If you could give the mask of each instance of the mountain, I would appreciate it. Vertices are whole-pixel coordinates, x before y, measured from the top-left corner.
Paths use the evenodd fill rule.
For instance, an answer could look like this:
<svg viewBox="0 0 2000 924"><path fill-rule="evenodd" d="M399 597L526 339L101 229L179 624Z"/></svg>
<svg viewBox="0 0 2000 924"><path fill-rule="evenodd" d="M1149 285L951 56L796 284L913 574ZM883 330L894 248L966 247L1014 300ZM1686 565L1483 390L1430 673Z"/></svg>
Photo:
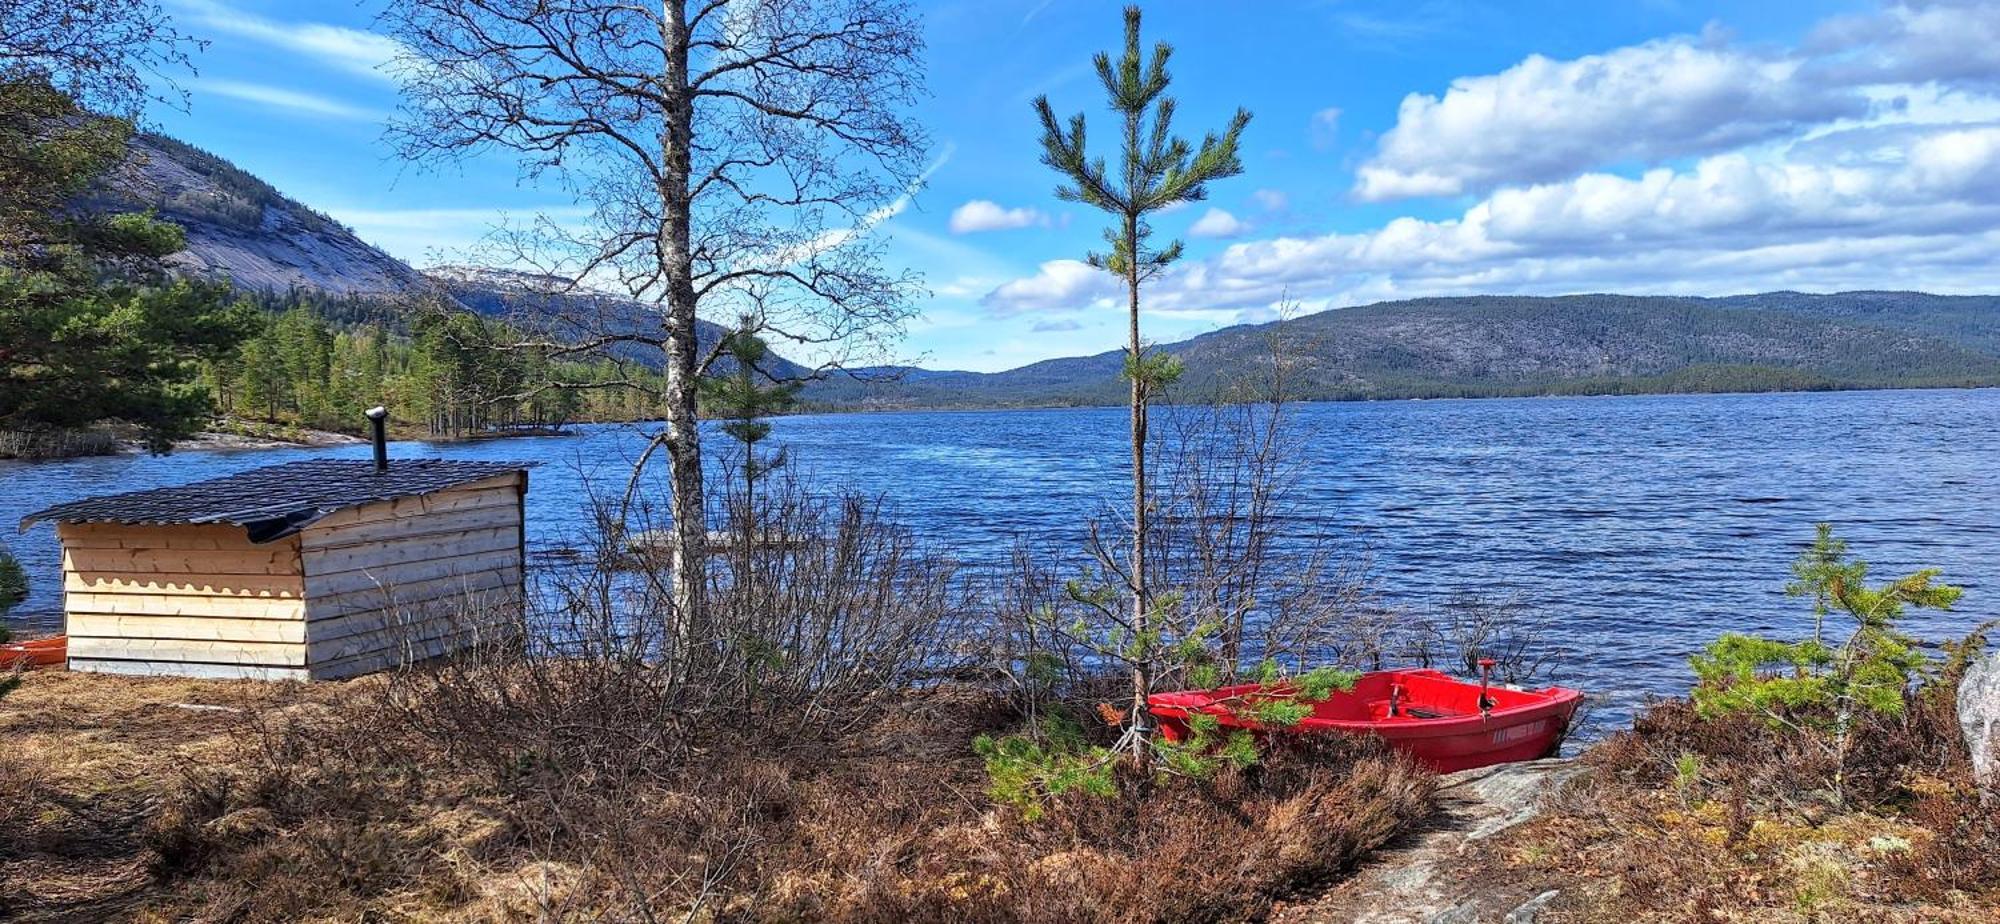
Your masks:
<svg viewBox="0 0 2000 924"><path fill-rule="evenodd" d="M1203 396L1263 377L1276 341L1286 362L1288 394L1304 399L1327 399L1976 385L2000 384L2000 296L1939 296L1916 292L1772 293L1715 298L1582 295L1551 297L1489 296L1408 300L1326 311L1276 324L1237 326L1163 347L1185 360L1184 393ZM469 309L562 336L580 336L579 316L618 331L649 332L658 326L652 307L611 295L555 290L549 279L477 267L439 267L426 275L361 240L348 228L213 154L155 133L134 138L134 156L86 197L85 208L150 209L188 229L188 249L170 259L189 274L226 278L245 289L277 293L303 288L354 300L440 294ZM1121 353L1114 351L987 373L885 367L815 383L803 393L807 402L826 407L885 408L1116 404L1124 399ZM633 361L658 364L657 349L634 344L619 349ZM698 337L706 347L722 335L722 327L704 322ZM803 375L803 367L780 361L778 375Z"/></svg>
<svg viewBox="0 0 2000 924"><path fill-rule="evenodd" d="M220 157L165 136L144 132L131 140L132 156L85 196L79 207L89 210L154 210L160 217L181 225L187 232L188 248L168 261L191 276L226 279L247 290L281 293L293 288L311 289L342 297L403 294L423 285L423 277L409 266L366 243L339 222L292 199Z"/></svg>
<svg viewBox="0 0 2000 924"><path fill-rule="evenodd" d="M131 141L131 157L84 196L78 207L93 211L153 211L187 230L187 249L167 259L170 265L191 276L230 281L240 289L275 294L304 289L346 299L401 299L420 295L442 296L480 314L563 337L580 338L588 333L579 321L621 332L657 331L656 315L649 306L609 294L561 290L560 280L512 271L452 265L421 272L360 239L352 230L327 215L290 198L262 180L214 154L166 136L142 132ZM656 367L661 363L658 349L633 343L613 349L614 354ZM720 325L698 321L698 343L709 348L725 333ZM778 358L771 371L780 376L804 376L804 368Z"/></svg>
<svg viewBox="0 0 2000 924"><path fill-rule="evenodd" d="M1162 347L1185 363L1182 393L1207 396L1267 376L1275 344L1287 367L1286 392L1297 399L1318 400L1561 394L2000 385L2000 298L1875 291L1820 295L1780 292L1718 298L1582 295L1550 297L1491 296L1408 300L1325 311L1281 322L1228 328ZM1123 400L1121 351L1053 360L996 373L933 373L890 381L828 383L808 390L808 397L823 403L885 408L1116 404Z"/></svg>
<svg viewBox="0 0 2000 924"><path fill-rule="evenodd" d="M575 341L603 332L655 335L659 332L658 308L613 294L570 288L559 278L491 268L466 266L439 266L426 271L427 279L462 305L485 316L503 318L526 328L544 330L556 337ZM658 369L662 362L661 350L645 343L626 343L610 346L608 353ZM807 377L810 370L773 353L764 371L782 380ZM728 331L721 325L697 318L697 351L710 350Z"/></svg>

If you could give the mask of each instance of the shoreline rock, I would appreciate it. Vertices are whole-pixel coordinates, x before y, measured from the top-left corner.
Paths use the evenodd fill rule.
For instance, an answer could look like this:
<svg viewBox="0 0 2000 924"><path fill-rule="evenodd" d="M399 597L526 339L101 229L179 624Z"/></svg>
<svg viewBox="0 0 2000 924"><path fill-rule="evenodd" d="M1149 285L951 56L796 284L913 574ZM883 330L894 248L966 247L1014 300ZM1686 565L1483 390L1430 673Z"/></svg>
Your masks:
<svg viewBox="0 0 2000 924"><path fill-rule="evenodd" d="M1562 883L1509 873L1491 840L1541 815L1545 796L1590 771L1574 759L1545 759L1453 773L1440 779L1437 810L1427 824L1376 851L1353 874L1317 898L1286 907L1271 919L1286 924L1466 924L1490 921L1530 924L1556 896Z"/></svg>
<svg viewBox="0 0 2000 924"><path fill-rule="evenodd" d="M1967 670L1960 682L1957 700L1958 719L1972 759L1974 775L1990 797L2000 793L2000 652L1990 652L1975 660Z"/></svg>
<svg viewBox="0 0 2000 924"><path fill-rule="evenodd" d="M359 444L367 443L366 439L353 435L319 430L300 429L287 431L286 437L245 435L238 433L203 431L188 439L174 442L174 451L224 451L293 448L307 448ZM121 441L121 452L130 453L145 452L143 444L135 441Z"/></svg>

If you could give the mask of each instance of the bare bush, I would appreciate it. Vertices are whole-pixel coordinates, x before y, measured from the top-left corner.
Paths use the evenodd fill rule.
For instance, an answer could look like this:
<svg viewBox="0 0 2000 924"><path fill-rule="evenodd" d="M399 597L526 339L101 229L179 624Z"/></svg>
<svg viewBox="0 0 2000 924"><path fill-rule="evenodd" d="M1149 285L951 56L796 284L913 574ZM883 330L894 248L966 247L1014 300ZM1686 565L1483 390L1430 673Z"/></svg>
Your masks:
<svg viewBox="0 0 2000 924"><path fill-rule="evenodd" d="M1337 655L1358 626L1382 614L1366 551L1321 530L1301 491L1308 436L1292 425L1287 406L1281 402L1222 403L1176 408L1169 418L1169 440L1162 452L1162 488L1151 543L1162 571L1155 582L1176 592L1183 622L1217 626L1216 651L1229 681L1249 665L1269 658L1297 671Z"/></svg>
<svg viewBox="0 0 2000 924"><path fill-rule="evenodd" d="M1517 601L1497 601L1466 593L1455 594L1430 612L1408 615L1402 641L1403 660L1424 667L1433 667L1464 676L1478 676L1482 659L1493 660L1493 677L1500 682L1525 686L1551 674L1568 654L1542 616Z"/></svg>
<svg viewBox="0 0 2000 924"><path fill-rule="evenodd" d="M886 520L879 503L857 495L815 496L788 478L759 491L757 516L714 538L705 627L691 651L672 651L679 637L662 631L657 608L671 606L672 584L643 543L631 547L613 530L600 534L595 556L547 571L508 632L492 632L440 664L397 674L390 699L410 726L507 785L523 785L559 803L576 792L660 782L718 731L759 738L770 747L799 746L837 735L879 715L895 698L950 670L962 656L954 650L975 610L970 588L951 561L927 553L905 529Z"/></svg>

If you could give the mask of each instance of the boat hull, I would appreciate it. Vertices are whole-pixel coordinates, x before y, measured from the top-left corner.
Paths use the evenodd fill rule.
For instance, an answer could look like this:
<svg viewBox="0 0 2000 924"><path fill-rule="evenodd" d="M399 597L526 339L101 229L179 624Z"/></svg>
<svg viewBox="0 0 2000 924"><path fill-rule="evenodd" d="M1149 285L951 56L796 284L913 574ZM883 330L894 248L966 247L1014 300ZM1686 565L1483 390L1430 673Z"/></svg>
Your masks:
<svg viewBox="0 0 2000 924"><path fill-rule="evenodd" d="M1169 740L1184 740L1193 714L1209 714L1225 727L1249 728L1262 734L1356 734L1377 736L1439 773L1552 756L1560 746L1582 697L1578 691L1557 687L1529 691L1500 685L1488 688L1489 709L1479 709L1480 686L1433 670L1397 670L1365 673L1352 690L1334 693L1298 724L1280 729L1264 728L1240 713L1259 699L1285 695L1284 691L1253 684L1198 691L1155 694L1148 704Z"/></svg>
<svg viewBox="0 0 2000 924"><path fill-rule="evenodd" d="M62 665L66 662L67 640L65 635L46 638L0 644L0 670L11 670L17 667L45 667Z"/></svg>

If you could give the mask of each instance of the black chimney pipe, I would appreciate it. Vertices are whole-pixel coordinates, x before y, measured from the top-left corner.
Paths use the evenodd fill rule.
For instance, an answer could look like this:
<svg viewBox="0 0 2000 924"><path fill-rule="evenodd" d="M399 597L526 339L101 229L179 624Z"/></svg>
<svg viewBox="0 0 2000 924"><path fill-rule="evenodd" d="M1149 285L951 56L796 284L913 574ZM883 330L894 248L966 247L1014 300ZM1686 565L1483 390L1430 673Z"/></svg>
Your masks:
<svg viewBox="0 0 2000 924"><path fill-rule="evenodd" d="M378 406L365 410L365 415L371 421L375 469L378 474L386 473L388 466L386 439L386 420L388 413L385 407Z"/></svg>

